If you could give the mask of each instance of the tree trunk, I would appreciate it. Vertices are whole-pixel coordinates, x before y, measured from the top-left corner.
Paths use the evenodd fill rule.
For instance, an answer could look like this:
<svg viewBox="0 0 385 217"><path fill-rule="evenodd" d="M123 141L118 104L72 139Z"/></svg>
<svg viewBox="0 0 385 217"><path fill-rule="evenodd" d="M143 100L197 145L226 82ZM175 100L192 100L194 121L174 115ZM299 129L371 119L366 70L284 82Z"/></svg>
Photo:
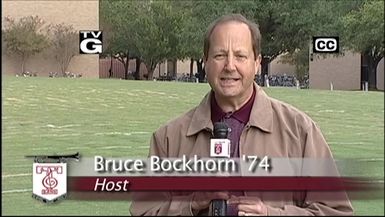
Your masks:
<svg viewBox="0 0 385 217"><path fill-rule="evenodd" d="M21 75L23 75L24 74L25 60L26 59L24 54L23 56L22 54L21 58L22 62L21 60Z"/></svg>
<svg viewBox="0 0 385 217"><path fill-rule="evenodd" d="M268 66L270 62L271 59L270 58L262 57L261 66L261 83L262 81L261 85L264 86L265 84L265 74L267 77L268 73Z"/></svg>
<svg viewBox="0 0 385 217"><path fill-rule="evenodd" d="M372 90L376 90L377 88L377 68L378 64L382 58L382 57L377 56L373 56L369 54L365 53L363 57L367 67L367 70L364 81L367 81L368 83L368 88Z"/></svg>
<svg viewBox="0 0 385 217"><path fill-rule="evenodd" d="M62 76L65 77L66 76L64 66L63 60L58 60L60 61L59 65L60 63L60 68Z"/></svg>
<svg viewBox="0 0 385 217"><path fill-rule="evenodd" d="M65 73L67 70L71 60L73 56L71 56L68 54L62 54L64 55L63 58L62 63L62 67L61 65L63 73Z"/></svg>
<svg viewBox="0 0 385 217"><path fill-rule="evenodd" d="M155 70L150 68L152 67L148 67L151 69L149 70L148 71L146 80L148 80L152 79L154 71Z"/></svg>
<svg viewBox="0 0 385 217"><path fill-rule="evenodd" d="M193 68L194 60L192 57L190 60L190 78L193 78L194 77Z"/></svg>
<svg viewBox="0 0 385 217"><path fill-rule="evenodd" d="M368 82L368 88L371 90L377 90L377 68L378 64L382 58L382 56L373 56L370 54L366 53L362 55L361 76L361 81L364 82Z"/></svg>
<svg viewBox="0 0 385 217"><path fill-rule="evenodd" d="M198 78L200 83L204 82L204 81L206 74L205 70L203 68L203 59L198 59L200 60L196 60L197 64Z"/></svg>
<svg viewBox="0 0 385 217"><path fill-rule="evenodd" d="M109 73L109 77L110 79L113 75L112 66L113 68L113 55L111 52L110 57L110 66Z"/></svg>
<svg viewBox="0 0 385 217"><path fill-rule="evenodd" d="M136 80L140 80L140 66L142 61L141 60L138 56L136 59L135 57L136 61L136 70L134 75L135 79Z"/></svg>
<svg viewBox="0 0 385 217"><path fill-rule="evenodd" d="M126 55L125 65L124 63L125 69L125 77L124 75L125 80L128 80L128 73L129 59L129 51L127 51L125 57Z"/></svg>
<svg viewBox="0 0 385 217"><path fill-rule="evenodd" d="M146 80L149 80L153 79L153 75L155 68L157 64L151 61L150 63L145 63L147 70L147 75Z"/></svg>

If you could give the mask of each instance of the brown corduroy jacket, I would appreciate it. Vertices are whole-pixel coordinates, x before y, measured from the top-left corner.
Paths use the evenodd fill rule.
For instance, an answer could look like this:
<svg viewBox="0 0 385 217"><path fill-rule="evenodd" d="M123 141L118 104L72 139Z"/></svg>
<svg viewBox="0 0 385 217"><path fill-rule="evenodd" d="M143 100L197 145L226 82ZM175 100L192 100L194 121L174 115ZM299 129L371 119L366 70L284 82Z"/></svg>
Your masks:
<svg viewBox="0 0 385 217"><path fill-rule="evenodd" d="M287 104L266 95L262 88L255 84L256 94L249 120L242 133L239 141L240 155L246 154L251 155L290 158L334 158L318 126L306 114ZM213 124L211 120L210 98L211 92L204 97L200 104L186 113L162 126L152 136L149 155L154 155L162 157L173 157L192 156L209 157L210 138L212 137ZM353 215L353 209L346 193L342 191L332 192L276 192L244 191L245 196L258 196L267 206L269 215ZM181 196L165 192L151 192L134 198L152 197L152 200L133 199L130 209L131 215L193 215L191 208L191 194ZM208 215L203 210L200 214Z"/></svg>

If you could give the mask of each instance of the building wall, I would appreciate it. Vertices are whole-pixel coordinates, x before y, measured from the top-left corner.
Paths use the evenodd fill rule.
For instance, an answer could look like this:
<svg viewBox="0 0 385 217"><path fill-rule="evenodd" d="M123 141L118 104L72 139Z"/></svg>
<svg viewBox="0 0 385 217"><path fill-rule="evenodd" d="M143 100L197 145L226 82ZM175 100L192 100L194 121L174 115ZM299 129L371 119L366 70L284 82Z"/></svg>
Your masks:
<svg viewBox="0 0 385 217"><path fill-rule="evenodd" d="M315 89L330 89L330 83L334 84L333 85L333 89L338 90L361 90L361 58L360 54L348 52L344 55L346 56L336 57L330 55L324 58L315 54L314 53L313 60L309 62L309 84L310 88Z"/></svg>
<svg viewBox="0 0 385 217"><path fill-rule="evenodd" d="M182 76L184 74L185 76L189 76L190 74L190 65L191 61L188 59L186 60L181 60L177 61L177 74L178 76ZM194 62L193 67L193 75L194 77L196 72L197 74L197 67L196 62Z"/></svg>
<svg viewBox="0 0 385 217"><path fill-rule="evenodd" d="M268 67L269 67L269 75L284 75L284 74L288 75L295 76L295 65L284 63L282 63L282 55L280 55L272 61L271 62Z"/></svg>
<svg viewBox="0 0 385 217"><path fill-rule="evenodd" d="M25 16L38 16L43 19L46 23L59 24L59 23L72 24L75 30L99 30L99 1L97 0L78 1L68 0L57 0L53 1L41 0L2 0L2 21L5 16L9 16L16 20ZM67 71L77 74L82 74L83 77L99 77L99 55L77 55L72 60ZM30 58L26 63L25 71L36 72L40 76L47 76L49 72L58 72L60 71L57 63L51 57L49 50ZM2 68L2 73L11 74L21 73L21 66L20 61L18 58L6 55L2 51L2 57L3 61Z"/></svg>
<svg viewBox="0 0 385 217"><path fill-rule="evenodd" d="M123 63L116 59L112 59L112 67L111 78L125 79L125 70L124 65ZM99 61L99 78L110 78L110 73L109 73L111 66L111 59L112 58L109 57L105 58L101 58ZM129 62L128 71L129 77L136 70L136 62L133 58ZM144 79L144 75L147 74L147 70L145 64L141 63L139 70L139 75L141 79Z"/></svg>
<svg viewBox="0 0 385 217"><path fill-rule="evenodd" d="M185 61L179 60L175 63L172 61L168 61L168 65L167 70L170 76L172 76L176 73L177 78L182 77L184 73L184 75L189 75L190 65L190 61ZM99 72L100 78L109 78L109 71L111 67L111 60L108 56L107 58L101 58L99 64ZM116 59L112 59L112 78L119 78L124 79L124 66L121 62ZM167 75L165 64L165 62L161 62L163 63L158 64L154 70L153 77L156 78ZM140 78L144 79L147 72L147 68L143 62L140 67ZM136 70L136 60L130 60L128 69L130 74ZM193 71L195 76L196 70L196 64L194 64Z"/></svg>
<svg viewBox="0 0 385 217"><path fill-rule="evenodd" d="M380 90L384 90L384 58L382 58L382 60L378 63L377 70L377 89Z"/></svg>

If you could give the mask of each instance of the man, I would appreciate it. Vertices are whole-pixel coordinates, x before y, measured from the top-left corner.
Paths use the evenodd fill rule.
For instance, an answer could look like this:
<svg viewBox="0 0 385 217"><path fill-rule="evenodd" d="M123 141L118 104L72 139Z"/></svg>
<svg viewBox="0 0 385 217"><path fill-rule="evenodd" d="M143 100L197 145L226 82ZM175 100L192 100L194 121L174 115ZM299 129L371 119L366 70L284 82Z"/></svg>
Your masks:
<svg viewBox="0 0 385 217"><path fill-rule="evenodd" d="M204 63L208 81L212 89L197 107L161 127L154 133L151 141L150 154L162 157L173 157L192 156L209 157L210 139L213 135L213 122L224 121L231 129L229 137L231 141L231 156L237 158L243 154L274 157L299 158L332 158L331 152L318 127L309 117L291 106L269 97L263 91L254 81L255 76L259 69L261 61L260 48L261 37L257 25L249 21L239 14L232 14L221 17L209 27L205 37L204 46ZM171 192L151 193L152 200L134 199L131 208L132 215L207 215L211 200L216 199L222 199L227 200L232 212L227 214L244 215L352 215L353 211L345 192L324 193L304 192L275 192L246 191L242 192L197 192L180 195ZM325 198L334 199L333 201L325 200Z"/></svg>

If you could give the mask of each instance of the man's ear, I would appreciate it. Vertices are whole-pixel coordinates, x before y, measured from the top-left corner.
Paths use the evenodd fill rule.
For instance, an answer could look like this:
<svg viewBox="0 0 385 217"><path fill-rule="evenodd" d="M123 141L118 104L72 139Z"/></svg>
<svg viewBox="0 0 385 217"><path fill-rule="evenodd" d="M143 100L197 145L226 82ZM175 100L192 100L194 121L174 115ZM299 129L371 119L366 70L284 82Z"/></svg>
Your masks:
<svg viewBox="0 0 385 217"><path fill-rule="evenodd" d="M256 65L255 70L255 75L260 75L261 73L261 65Z"/></svg>

